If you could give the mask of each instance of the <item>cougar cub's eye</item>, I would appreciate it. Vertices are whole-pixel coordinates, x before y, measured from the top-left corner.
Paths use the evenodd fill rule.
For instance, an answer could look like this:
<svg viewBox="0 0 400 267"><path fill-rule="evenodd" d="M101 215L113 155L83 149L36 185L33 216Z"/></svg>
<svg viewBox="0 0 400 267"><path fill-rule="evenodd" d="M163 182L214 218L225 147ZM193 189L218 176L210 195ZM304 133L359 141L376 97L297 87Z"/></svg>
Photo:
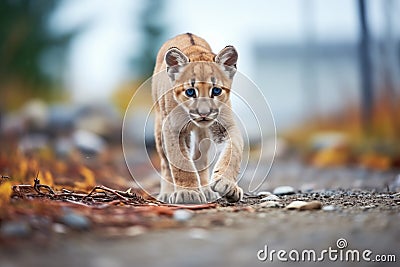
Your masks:
<svg viewBox="0 0 400 267"><path fill-rule="evenodd" d="M213 87L212 90L212 96L218 96L222 93L222 89L217 87Z"/></svg>
<svg viewBox="0 0 400 267"><path fill-rule="evenodd" d="M185 92L186 96L191 97L195 97L196 95L196 90L193 88L189 88L185 90Z"/></svg>

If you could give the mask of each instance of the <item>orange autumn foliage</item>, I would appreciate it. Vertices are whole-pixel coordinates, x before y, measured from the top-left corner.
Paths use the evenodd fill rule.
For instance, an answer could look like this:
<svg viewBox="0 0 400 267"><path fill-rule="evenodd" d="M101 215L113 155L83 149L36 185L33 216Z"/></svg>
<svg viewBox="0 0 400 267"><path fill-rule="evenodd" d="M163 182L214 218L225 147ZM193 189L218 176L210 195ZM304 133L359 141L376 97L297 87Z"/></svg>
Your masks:
<svg viewBox="0 0 400 267"><path fill-rule="evenodd" d="M9 203L12 192L12 186L11 182L7 181L0 184L0 208Z"/></svg>
<svg viewBox="0 0 400 267"><path fill-rule="evenodd" d="M319 167L328 167L339 166L347 164L350 160L350 153L348 149L341 147L333 147L331 148L324 149L322 150L317 152L312 158L311 163L316 166Z"/></svg>
<svg viewBox="0 0 400 267"><path fill-rule="evenodd" d="M95 186L96 184L95 176L94 175L93 171L87 168L88 167L81 166L79 169L79 173L84 179L84 181L83 182L77 181L75 182L75 186L80 189L87 189Z"/></svg>
<svg viewBox="0 0 400 267"><path fill-rule="evenodd" d="M282 135L285 138L307 158L311 164L319 167L348 166L353 165L375 170L386 170L400 167L400 98L396 97L389 97L385 92L385 88L381 88L374 102L373 113L369 121L369 125L363 125L360 105L350 102L342 108L336 112L323 115L318 113L307 122ZM348 138L348 146L346 149L334 147L325 147L316 151L314 147L310 146L310 140L321 133L327 132L339 132Z"/></svg>
<svg viewBox="0 0 400 267"><path fill-rule="evenodd" d="M391 167L392 163L392 159L387 156L383 155L373 152L371 152L360 156L359 163L361 166L369 169L382 170L382 171L387 170Z"/></svg>

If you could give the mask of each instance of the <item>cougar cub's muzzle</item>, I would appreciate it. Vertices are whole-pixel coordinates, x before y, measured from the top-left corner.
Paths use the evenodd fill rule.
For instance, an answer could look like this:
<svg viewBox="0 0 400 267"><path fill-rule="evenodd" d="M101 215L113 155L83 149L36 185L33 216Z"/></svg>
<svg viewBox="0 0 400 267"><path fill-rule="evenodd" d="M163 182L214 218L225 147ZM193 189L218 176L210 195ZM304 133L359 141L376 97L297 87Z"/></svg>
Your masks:
<svg viewBox="0 0 400 267"><path fill-rule="evenodd" d="M208 123L213 121L217 118L218 114L218 110L214 105L213 100L209 98L199 98L194 101L190 108L189 113L191 120L195 122L196 123L201 124Z"/></svg>

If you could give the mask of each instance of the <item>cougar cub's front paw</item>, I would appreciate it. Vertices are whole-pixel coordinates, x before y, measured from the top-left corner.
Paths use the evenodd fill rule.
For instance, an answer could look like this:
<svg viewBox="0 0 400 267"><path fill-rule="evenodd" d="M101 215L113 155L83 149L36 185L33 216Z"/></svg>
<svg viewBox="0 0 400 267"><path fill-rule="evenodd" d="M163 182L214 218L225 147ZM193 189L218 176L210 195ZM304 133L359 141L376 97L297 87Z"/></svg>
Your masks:
<svg viewBox="0 0 400 267"><path fill-rule="evenodd" d="M211 187L212 189L213 190L217 192L222 196L226 198L228 202L237 202L243 199L243 190L238 186L237 186L235 182L230 181L226 179L220 178L213 183Z"/></svg>
<svg viewBox="0 0 400 267"><path fill-rule="evenodd" d="M157 200L158 200L162 202L167 203L169 202L169 198L171 194L172 193L160 192L161 193L157 196Z"/></svg>
<svg viewBox="0 0 400 267"><path fill-rule="evenodd" d="M212 202L216 200L220 197L218 193L213 191L209 186L206 186L202 188L202 192L203 192L205 196L207 201L210 202Z"/></svg>
<svg viewBox="0 0 400 267"><path fill-rule="evenodd" d="M207 202L203 192L195 190L192 190L182 189L172 193L169 198L169 203L174 204L200 204L205 203Z"/></svg>

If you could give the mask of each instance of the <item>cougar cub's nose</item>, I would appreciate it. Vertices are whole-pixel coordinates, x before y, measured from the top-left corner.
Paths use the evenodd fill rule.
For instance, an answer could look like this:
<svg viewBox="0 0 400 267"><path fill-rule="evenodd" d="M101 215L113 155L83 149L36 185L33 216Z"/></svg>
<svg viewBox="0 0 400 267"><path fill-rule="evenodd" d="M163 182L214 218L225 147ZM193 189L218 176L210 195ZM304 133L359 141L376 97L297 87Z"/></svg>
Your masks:
<svg viewBox="0 0 400 267"><path fill-rule="evenodd" d="M204 118L208 117L209 114L210 116L210 111L209 110L205 111L202 111L198 110L198 115L199 113L200 117Z"/></svg>
<svg viewBox="0 0 400 267"><path fill-rule="evenodd" d="M207 102L207 100L202 100L204 99L200 100L199 99L197 110L198 114L202 117L207 117L211 112L209 105Z"/></svg>

